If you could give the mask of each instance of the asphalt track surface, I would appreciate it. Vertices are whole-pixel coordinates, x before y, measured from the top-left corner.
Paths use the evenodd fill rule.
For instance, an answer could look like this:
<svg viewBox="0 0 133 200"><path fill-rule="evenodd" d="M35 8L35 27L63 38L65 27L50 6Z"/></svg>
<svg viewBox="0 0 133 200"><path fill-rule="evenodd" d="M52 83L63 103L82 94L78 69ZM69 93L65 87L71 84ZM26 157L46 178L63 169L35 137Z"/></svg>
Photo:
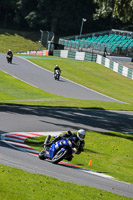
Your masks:
<svg viewBox="0 0 133 200"><path fill-rule="evenodd" d="M24 131L57 131L76 130L79 128L85 128L86 130L90 130L103 131L103 134L106 134L106 130L111 131L132 132L133 128L133 112L121 112L90 109L64 109L39 107L25 106L12 106L0 105L0 134L8 132L17 131L19 132ZM22 152L12 148L6 144L0 141L0 163L5 164L12 167L16 167L30 172L43 174L57 178L61 180L68 181L83 185L87 185L106 190L118 194L130 197L133 197L133 184L130 184L103 177L77 170L73 168L60 165L54 165L45 161L38 160L38 158L24 152ZM40 85L44 85L44 77L45 72L52 82L50 82L55 84L55 81L53 79L53 75L49 72L29 63L22 59L15 57L12 65L7 64L4 55L0 55L1 60L0 69L21 79L23 79L26 75L27 79L26 82L35 81L30 84L36 85L38 88L40 84L40 79L43 80L43 83ZM34 69L32 73L27 74L25 70L23 72L23 67L26 68L27 65L28 70ZM56 82L58 84L70 82L68 80ZM38 78L42 76L42 72L44 73L42 78L40 78ZM71 81L69 84L73 84ZM104 99L104 96L100 97ZM105 171L100 173L106 173ZM38 76L35 74L38 73ZM61 76L61 80L63 79Z"/></svg>

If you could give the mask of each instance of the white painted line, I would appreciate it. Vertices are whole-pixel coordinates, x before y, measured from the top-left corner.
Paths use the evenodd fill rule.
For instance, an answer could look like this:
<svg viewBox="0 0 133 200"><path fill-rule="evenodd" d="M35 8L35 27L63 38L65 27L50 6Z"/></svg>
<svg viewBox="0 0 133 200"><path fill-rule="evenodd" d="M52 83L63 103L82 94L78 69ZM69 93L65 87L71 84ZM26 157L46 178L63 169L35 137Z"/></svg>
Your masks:
<svg viewBox="0 0 133 200"><path fill-rule="evenodd" d="M1 140L8 144L9 144L13 145L11 146L16 145L20 147L24 147L28 148L29 146L25 144L21 143L18 142L18 144L16 140L16 142L4 140Z"/></svg>
<svg viewBox="0 0 133 200"><path fill-rule="evenodd" d="M24 143L24 140L12 138L13 137L6 137L5 135L4 140L9 141L7 142L14 141L15 142L16 141L17 142Z"/></svg>
<svg viewBox="0 0 133 200"><path fill-rule="evenodd" d="M89 170L87 170L83 169L82 171L86 173L92 174L98 176L105 178L114 179L114 177L104 174L96 172Z"/></svg>

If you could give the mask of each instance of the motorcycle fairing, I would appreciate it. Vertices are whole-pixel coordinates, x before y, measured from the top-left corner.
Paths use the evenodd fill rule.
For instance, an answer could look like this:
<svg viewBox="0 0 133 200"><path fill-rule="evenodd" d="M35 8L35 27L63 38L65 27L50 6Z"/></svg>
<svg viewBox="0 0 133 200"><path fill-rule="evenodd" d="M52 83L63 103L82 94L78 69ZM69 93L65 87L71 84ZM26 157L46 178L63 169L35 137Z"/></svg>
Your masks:
<svg viewBox="0 0 133 200"><path fill-rule="evenodd" d="M69 146L68 141L70 139L63 139L61 140L60 140L50 146L50 148L46 151L44 156L51 159L53 158L56 152L56 150L61 148L61 152L60 153L64 151L66 146L69 148L70 148L70 144Z"/></svg>

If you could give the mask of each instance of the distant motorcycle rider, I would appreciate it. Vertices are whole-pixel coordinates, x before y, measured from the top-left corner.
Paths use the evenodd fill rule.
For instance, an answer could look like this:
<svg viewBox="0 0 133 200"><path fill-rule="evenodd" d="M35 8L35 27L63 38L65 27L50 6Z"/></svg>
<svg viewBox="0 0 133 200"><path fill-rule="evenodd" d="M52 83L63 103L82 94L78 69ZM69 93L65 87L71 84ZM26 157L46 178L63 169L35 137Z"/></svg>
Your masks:
<svg viewBox="0 0 133 200"><path fill-rule="evenodd" d="M62 136L58 136L54 139L50 141L51 135L48 135L45 141L44 142L44 149L46 149L50 147L51 145L59 140L63 139L64 137L64 139L69 138L71 142L73 145L73 151L75 154L79 154L84 151L84 149L85 141L84 141L86 134L85 130L81 129L76 132L78 133L73 133L69 130L67 134L63 134ZM73 157L74 156L70 155L68 160L71 161Z"/></svg>
<svg viewBox="0 0 133 200"><path fill-rule="evenodd" d="M9 51L7 53L7 60L9 64L9 58L11 60L11 64L12 62L13 54L11 50L10 48Z"/></svg>
<svg viewBox="0 0 133 200"><path fill-rule="evenodd" d="M59 70L60 74L61 72L61 71L58 65L56 65L56 67L54 69L54 76L56 72L56 70Z"/></svg>

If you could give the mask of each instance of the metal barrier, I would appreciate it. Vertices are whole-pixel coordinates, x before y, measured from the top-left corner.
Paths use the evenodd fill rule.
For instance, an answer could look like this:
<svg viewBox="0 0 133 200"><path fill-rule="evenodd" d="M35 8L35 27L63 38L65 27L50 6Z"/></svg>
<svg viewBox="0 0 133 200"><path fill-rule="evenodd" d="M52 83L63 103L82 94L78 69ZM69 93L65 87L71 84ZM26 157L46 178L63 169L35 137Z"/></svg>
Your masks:
<svg viewBox="0 0 133 200"><path fill-rule="evenodd" d="M85 52L77 52L65 50L54 50L53 53L54 56L57 56L65 58L71 58L77 60L88 61L95 62L102 65L111 70L133 80L133 69L131 69L122 65L118 64L120 63L115 62L108 58L106 58L100 55L87 53Z"/></svg>

